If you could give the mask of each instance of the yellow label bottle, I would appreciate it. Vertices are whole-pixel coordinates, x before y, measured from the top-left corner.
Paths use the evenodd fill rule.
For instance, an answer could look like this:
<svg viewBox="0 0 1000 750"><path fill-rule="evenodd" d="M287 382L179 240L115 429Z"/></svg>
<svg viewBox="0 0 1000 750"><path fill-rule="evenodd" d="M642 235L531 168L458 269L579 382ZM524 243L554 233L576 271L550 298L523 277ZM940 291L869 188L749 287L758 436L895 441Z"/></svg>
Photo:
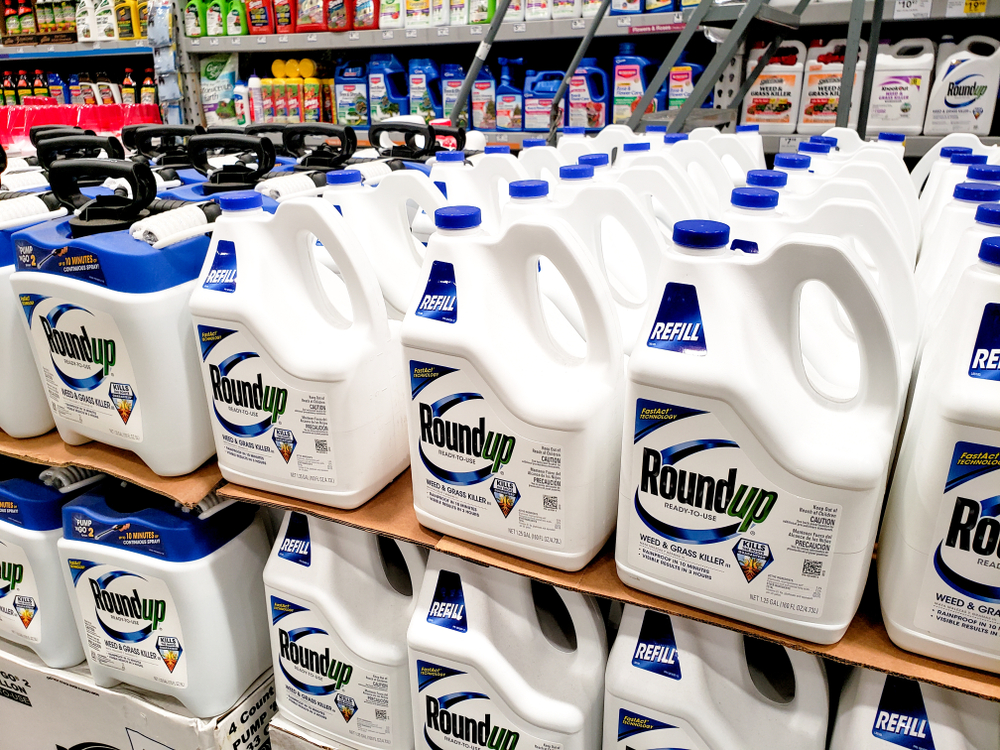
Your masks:
<svg viewBox="0 0 1000 750"><path fill-rule="evenodd" d="M274 123L285 123L289 122L287 117L288 111L286 93L286 79L282 77L277 77L273 79L272 96L274 107ZM283 64L281 67L283 71Z"/></svg>
<svg viewBox="0 0 1000 750"><path fill-rule="evenodd" d="M302 78L298 77L290 77L285 79L285 93L287 117L287 123L293 123L303 122L303 89L304 83Z"/></svg>
<svg viewBox="0 0 1000 750"><path fill-rule="evenodd" d="M118 38L124 40L133 39L137 38L140 26L139 21L139 13L137 0L115 0L115 15L118 31Z"/></svg>
<svg viewBox="0 0 1000 750"><path fill-rule="evenodd" d="M323 112L322 121L336 124L335 82L334 78L325 78L321 80L322 88L322 110Z"/></svg>
<svg viewBox="0 0 1000 750"><path fill-rule="evenodd" d="M303 121L308 122L320 122L322 114L322 94L321 90L322 86L320 79L313 77L306 77L303 83L303 94L302 107Z"/></svg>
<svg viewBox="0 0 1000 750"><path fill-rule="evenodd" d="M148 37L148 0L139 0L138 4L137 4L139 16L139 37L144 39Z"/></svg>

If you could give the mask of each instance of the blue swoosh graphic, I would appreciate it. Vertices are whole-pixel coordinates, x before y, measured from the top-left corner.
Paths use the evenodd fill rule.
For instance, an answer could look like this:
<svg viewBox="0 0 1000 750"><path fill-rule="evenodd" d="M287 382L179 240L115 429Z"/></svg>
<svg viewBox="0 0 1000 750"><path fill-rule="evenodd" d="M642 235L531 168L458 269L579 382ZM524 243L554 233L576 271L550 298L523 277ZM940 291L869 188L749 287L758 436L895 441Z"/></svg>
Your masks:
<svg viewBox="0 0 1000 750"><path fill-rule="evenodd" d="M98 622L103 630L111 637L120 642L137 643L143 641L152 634L152 623L137 631L129 632L119 631L107 625L96 611L95 612ZM145 580L142 576L124 571L112 571L96 579L101 590L105 590L108 585L115 580L124 577L134 577Z"/></svg>
<svg viewBox="0 0 1000 750"><path fill-rule="evenodd" d="M281 670L286 679L295 687L301 691L311 695L321 696L331 694L337 690L334 684L324 686L305 683L292 676L286 669L283 663L279 661Z"/></svg>
<svg viewBox="0 0 1000 750"><path fill-rule="evenodd" d="M213 403L213 410L222 427L232 434L239 437L257 437L267 432L272 427L272 418L269 416L262 421L258 423L247 425L239 425L229 421L220 414L217 407Z"/></svg>
<svg viewBox="0 0 1000 750"><path fill-rule="evenodd" d="M288 632L289 640L291 642L295 642L299 639L307 636L317 634L328 635L327 631L316 627L301 627Z"/></svg>
<svg viewBox="0 0 1000 750"><path fill-rule="evenodd" d="M489 699L489 695L475 692L460 692L441 696L438 700L439 706L444 709L450 709L452 706L464 701L474 699Z"/></svg>
<svg viewBox="0 0 1000 750"><path fill-rule="evenodd" d="M219 368L220 373L224 378L238 364L249 359L259 357L259 354L252 352L241 352L231 356L220 363Z"/></svg>
<svg viewBox="0 0 1000 750"><path fill-rule="evenodd" d="M434 417L439 417L452 408L462 403L472 400L479 400L483 399L482 395L477 393L456 393L443 398L431 405L432 413Z"/></svg>
<svg viewBox="0 0 1000 750"><path fill-rule="evenodd" d="M1000 587L980 583L964 577L949 567L943 559L941 552L943 543L939 543L934 558L935 569L941 578L953 589L965 595L981 601L993 603L1000 603Z"/></svg>
<svg viewBox="0 0 1000 750"><path fill-rule="evenodd" d="M74 390L83 391L89 391L94 389L100 385L105 377L103 367L95 374L85 378L76 378L65 373L60 369L50 352L50 359L55 370L60 379L68 386Z"/></svg>
<svg viewBox="0 0 1000 750"><path fill-rule="evenodd" d="M81 307L68 303L64 303L53 308L46 316L46 317L54 330L58 321L64 314L73 310L78 310L94 316L92 312Z"/></svg>
<svg viewBox="0 0 1000 750"><path fill-rule="evenodd" d="M433 475L450 484L466 486L480 483L491 476L492 463L480 469L471 471L461 472L450 471L437 466L428 459L424 452L421 443L419 447L419 452L421 459L425 466Z"/></svg>
<svg viewBox="0 0 1000 750"><path fill-rule="evenodd" d="M670 525L655 518L641 505L637 490L635 494L634 503L635 509L639 517L647 527L655 533L669 540L695 545L712 544L728 540L737 537L740 522L716 529L687 529Z"/></svg>
<svg viewBox="0 0 1000 750"><path fill-rule="evenodd" d="M698 440L685 442L668 448L661 451L661 455L664 462L669 465L674 465L686 458L703 451L718 448L737 448L740 446L732 440L715 439L713 440Z"/></svg>

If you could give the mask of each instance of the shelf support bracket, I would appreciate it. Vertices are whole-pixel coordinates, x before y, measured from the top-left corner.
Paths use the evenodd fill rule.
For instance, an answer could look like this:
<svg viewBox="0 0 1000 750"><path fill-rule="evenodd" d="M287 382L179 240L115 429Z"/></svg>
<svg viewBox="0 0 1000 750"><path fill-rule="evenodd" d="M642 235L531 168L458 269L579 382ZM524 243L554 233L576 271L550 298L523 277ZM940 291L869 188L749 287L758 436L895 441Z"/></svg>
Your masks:
<svg viewBox="0 0 1000 750"><path fill-rule="evenodd" d="M479 43L472 62L460 89L450 115L450 122L453 127L458 126L460 116L468 100L473 86L483 65L486 61L492 45L504 19L510 0L497 0L495 7L494 16L483 40ZM469 124L471 128L472 114L470 110Z"/></svg>
<svg viewBox="0 0 1000 750"><path fill-rule="evenodd" d="M857 62L860 46L861 31L864 20L865 0L852 0L844 59L840 93L837 112L836 127L848 127L853 88Z"/></svg>
<svg viewBox="0 0 1000 750"><path fill-rule="evenodd" d="M872 19L871 23L863 84L859 106L857 132L861 139L865 140L877 56L884 10L884 0L874 0Z"/></svg>

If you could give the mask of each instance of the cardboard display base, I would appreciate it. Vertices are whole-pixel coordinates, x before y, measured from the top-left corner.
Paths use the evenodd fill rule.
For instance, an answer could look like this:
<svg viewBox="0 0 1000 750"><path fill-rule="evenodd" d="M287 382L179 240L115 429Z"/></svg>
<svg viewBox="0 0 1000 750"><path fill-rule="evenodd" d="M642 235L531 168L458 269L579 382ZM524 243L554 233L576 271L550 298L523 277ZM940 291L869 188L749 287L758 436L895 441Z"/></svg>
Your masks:
<svg viewBox="0 0 1000 750"><path fill-rule="evenodd" d="M222 484L222 477L214 458L193 473L179 477L160 477L154 473L133 453L95 442L88 443L78 446L70 446L63 442L55 430L42 436L28 439L15 439L0 431L0 455L49 466L75 465L103 472L168 497L190 507L201 501L208 493Z"/></svg>
<svg viewBox="0 0 1000 750"><path fill-rule="evenodd" d="M408 469L368 503L353 511L343 511L228 483L219 490L220 497L231 498L298 511L415 543L479 563L494 566L554 585L720 626L794 649L817 654L836 661L922 681L994 701L1000 701L1000 676L945 663L901 650L890 641L882 621L873 564L860 608L843 639L836 644L821 646L785 636L669 601L626 587L616 575L613 538L595 559L580 571L569 574L476 545L444 536L420 526L413 508L411 479ZM299 746L287 745L290 750Z"/></svg>
<svg viewBox="0 0 1000 750"><path fill-rule="evenodd" d="M345 746L328 739L319 736L289 721L285 720L283 715L279 712L271 722L269 727L272 750L345 750Z"/></svg>

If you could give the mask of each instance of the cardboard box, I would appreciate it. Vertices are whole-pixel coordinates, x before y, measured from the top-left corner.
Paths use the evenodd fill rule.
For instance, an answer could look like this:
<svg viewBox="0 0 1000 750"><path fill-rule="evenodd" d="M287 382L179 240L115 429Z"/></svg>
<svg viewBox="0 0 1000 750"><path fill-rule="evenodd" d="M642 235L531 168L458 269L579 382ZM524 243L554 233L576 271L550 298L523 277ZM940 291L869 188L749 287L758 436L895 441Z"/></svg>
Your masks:
<svg viewBox="0 0 1000 750"><path fill-rule="evenodd" d="M272 750L345 750L346 746L319 736L287 720L279 712L271 722L270 727Z"/></svg>
<svg viewBox="0 0 1000 750"><path fill-rule="evenodd" d="M65 671L47 668L31 651L7 642L0 642L0 715L2 722L0 747L36 750L254 750L270 747L268 725L276 711L273 675L270 669L255 681L234 708L213 720L193 717L177 700L125 686L108 689L95 686L85 663Z"/></svg>

